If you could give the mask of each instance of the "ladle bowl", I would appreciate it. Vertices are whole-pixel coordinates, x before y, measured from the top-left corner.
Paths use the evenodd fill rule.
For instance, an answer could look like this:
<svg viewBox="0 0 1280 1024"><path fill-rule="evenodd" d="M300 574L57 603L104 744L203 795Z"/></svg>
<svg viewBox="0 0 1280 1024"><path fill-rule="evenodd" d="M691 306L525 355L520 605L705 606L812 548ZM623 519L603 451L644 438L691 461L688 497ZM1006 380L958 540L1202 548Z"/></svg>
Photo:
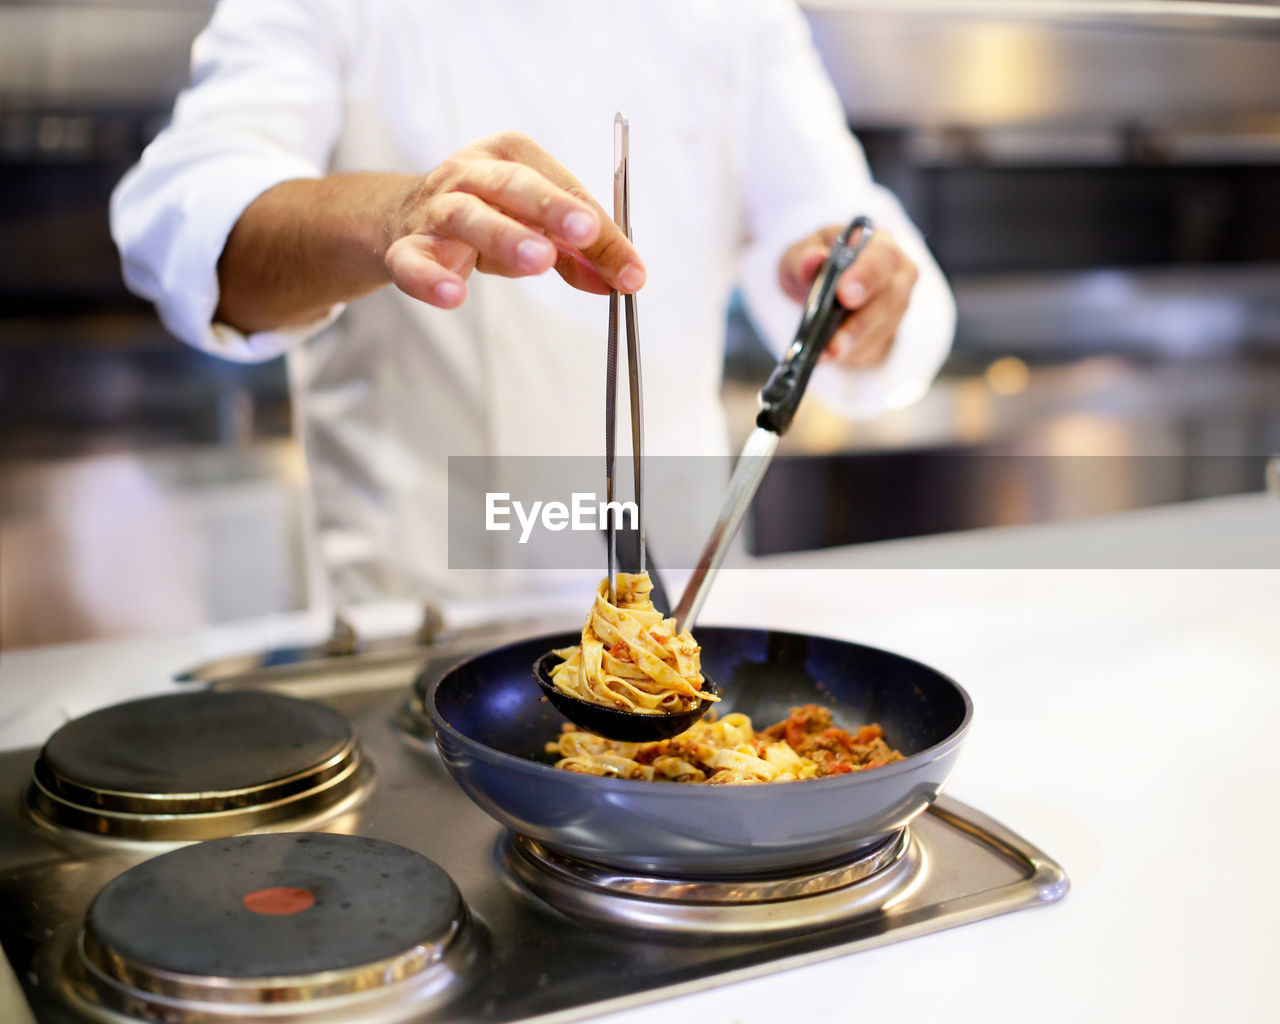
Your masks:
<svg viewBox="0 0 1280 1024"><path fill-rule="evenodd" d="M716 702L705 697L694 707L684 711L664 713L638 713L601 705L566 694L557 688L551 678L551 669L563 659L554 651L548 651L533 663L533 675L553 706L570 721L585 730L608 739L625 742L651 742L671 738L691 728ZM704 680L703 692L719 697L719 688L709 678Z"/></svg>

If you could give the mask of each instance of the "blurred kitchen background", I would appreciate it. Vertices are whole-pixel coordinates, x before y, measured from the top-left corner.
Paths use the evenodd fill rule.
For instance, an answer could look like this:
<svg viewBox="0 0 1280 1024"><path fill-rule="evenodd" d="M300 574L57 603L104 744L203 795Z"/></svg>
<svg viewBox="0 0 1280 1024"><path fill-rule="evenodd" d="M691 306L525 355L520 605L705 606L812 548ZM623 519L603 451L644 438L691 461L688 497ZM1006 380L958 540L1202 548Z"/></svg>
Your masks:
<svg viewBox="0 0 1280 1024"><path fill-rule="evenodd" d="M875 173L901 196L954 284L960 314L957 344L936 388L920 403L865 425L846 425L810 402L783 447L798 458L776 466L759 497L750 545L761 552L1084 515L1263 488L1264 457L1280 450L1280 5L1223 2L1068 0L833 0L803 5ZM8 648L88 637L172 629L305 607L314 590L305 546L304 465L292 439L284 363L238 366L208 358L170 339L146 305L125 292L107 226L108 193L163 122L187 75L187 47L209 16L212 0L0 0L0 646ZM771 364L739 311L732 312L725 395L733 422L749 430L757 387Z"/></svg>

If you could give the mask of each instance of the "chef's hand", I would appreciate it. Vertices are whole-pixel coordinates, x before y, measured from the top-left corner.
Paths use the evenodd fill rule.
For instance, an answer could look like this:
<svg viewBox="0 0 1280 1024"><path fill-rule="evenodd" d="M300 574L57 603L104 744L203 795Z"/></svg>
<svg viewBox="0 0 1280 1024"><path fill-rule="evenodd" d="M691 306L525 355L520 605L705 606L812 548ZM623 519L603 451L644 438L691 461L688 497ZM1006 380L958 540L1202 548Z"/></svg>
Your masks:
<svg viewBox="0 0 1280 1024"><path fill-rule="evenodd" d="M385 263L394 283L407 294L437 307L453 308L465 301L466 281L473 270L509 277L537 275L553 268L573 287L593 293L634 292L645 282L645 268L634 247L579 182L560 163L528 137L515 132L504 132L473 142L411 185L389 220Z"/></svg>
<svg viewBox="0 0 1280 1024"><path fill-rule="evenodd" d="M884 230L877 230L854 264L845 271L837 285L837 300L849 311L823 354L822 361L834 361L851 368L872 368L883 362L892 346L918 274L916 267ZM783 256L779 266L779 280L784 291L798 302L804 302L812 282L836 238L844 229L844 225L835 225L823 229L791 246Z"/></svg>

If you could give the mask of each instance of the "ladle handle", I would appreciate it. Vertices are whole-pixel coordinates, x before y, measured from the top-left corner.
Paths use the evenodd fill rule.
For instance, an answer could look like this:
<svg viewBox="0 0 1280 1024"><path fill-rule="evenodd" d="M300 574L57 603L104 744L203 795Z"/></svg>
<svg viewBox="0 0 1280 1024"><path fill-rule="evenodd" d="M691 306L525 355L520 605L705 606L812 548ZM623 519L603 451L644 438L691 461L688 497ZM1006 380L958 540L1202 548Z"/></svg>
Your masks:
<svg viewBox="0 0 1280 1024"><path fill-rule="evenodd" d="M774 369L760 393L761 409L756 420L757 426L782 436L790 426L818 360L847 312L837 301L837 285L843 273L856 259L873 237L874 229L869 218L859 215L838 237L810 290L799 327L788 351ZM856 231L859 237L851 246L850 241Z"/></svg>
<svg viewBox="0 0 1280 1024"><path fill-rule="evenodd" d="M840 276L853 263L874 235L870 218L858 216L838 238L812 286L793 344L769 377L760 395L761 411L733 472L723 507L673 614L678 632L691 629L769 465L781 437L790 425L818 360L846 312L837 302L836 291ZM855 232L859 232L856 243L849 244Z"/></svg>

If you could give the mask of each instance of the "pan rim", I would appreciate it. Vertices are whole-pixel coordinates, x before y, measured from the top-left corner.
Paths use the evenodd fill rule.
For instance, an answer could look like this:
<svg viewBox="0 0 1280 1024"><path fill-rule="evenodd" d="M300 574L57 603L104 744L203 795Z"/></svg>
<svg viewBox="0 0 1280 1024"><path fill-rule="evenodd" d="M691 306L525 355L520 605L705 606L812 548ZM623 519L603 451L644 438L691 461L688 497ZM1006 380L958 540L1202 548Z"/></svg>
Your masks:
<svg viewBox="0 0 1280 1024"><path fill-rule="evenodd" d="M492 765L554 774L556 778L592 788L603 787L605 791L637 792L637 786L656 786L660 794L674 788L690 793L731 791L741 794L773 792L771 785L694 785L666 786L635 780L562 771L548 763L508 753L468 736L446 721L436 705L436 694L446 681L479 660L533 642L550 642L556 638L574 635L568 631L521 638L469 656L453 665L428 687L423 704L434 731L445 733L454 741L484 757ZM876 768L873 776L863 772L852 772L833 777L802 781L824 784L824 792L874 783L878 779L890 778L935 760L961 743L973 718L973 702L967 690L949 675L918 660L891 650L831 636L760 627L706 624L701 630L732 630L768 634L789 638L837 643L891 656L938 676L954 689L963 703L964 713L959 724L941 740L898 761ZM726 799L761 799L745 795ZM537 688L536 682L530 678L530 685ZM701 795L691 799L709 799Z"/></svg>

